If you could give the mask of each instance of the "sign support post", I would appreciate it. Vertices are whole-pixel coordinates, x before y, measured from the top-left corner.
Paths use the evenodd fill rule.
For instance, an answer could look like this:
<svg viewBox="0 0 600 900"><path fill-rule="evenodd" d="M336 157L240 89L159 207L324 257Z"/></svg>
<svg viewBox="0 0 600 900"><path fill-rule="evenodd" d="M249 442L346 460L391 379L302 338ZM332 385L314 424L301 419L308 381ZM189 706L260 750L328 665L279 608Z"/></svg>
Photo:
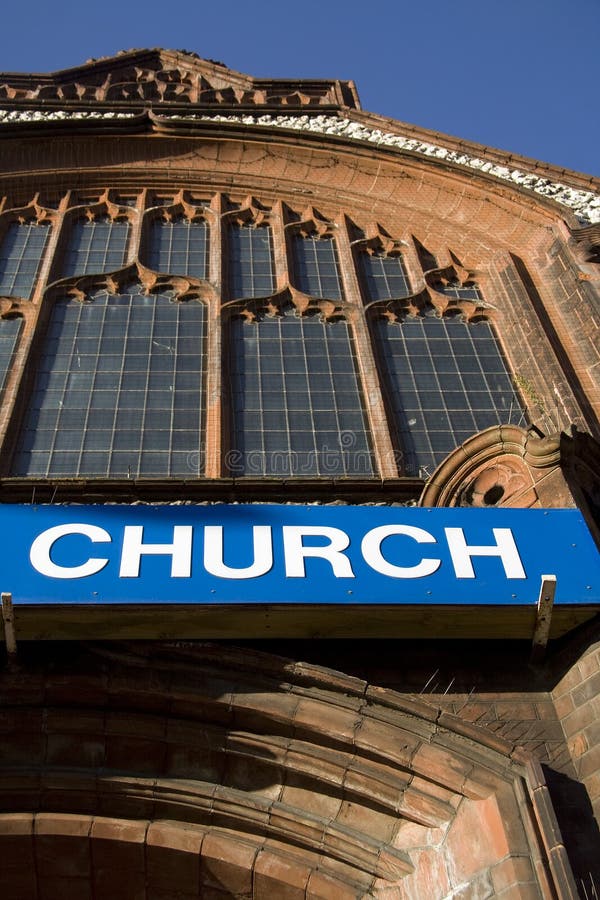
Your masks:
<svg viewBox="0 0 600 900"><path fill-rule="evenodd" d="M534 664L541 663L544 659L549 638L557 579L555 575L541 575L541 585L536 614L536 621L532 643L530 661Z"/></svg>
<svg viewBox="0 0 600 900"><path fill-rule="evenodd" d="M7 651L9 667L16 662L17 648L16 637L14 623L14 610L12 602L12 593L2 592L1 595L2 611L2 615L4 630L4 638Z"/></svg>

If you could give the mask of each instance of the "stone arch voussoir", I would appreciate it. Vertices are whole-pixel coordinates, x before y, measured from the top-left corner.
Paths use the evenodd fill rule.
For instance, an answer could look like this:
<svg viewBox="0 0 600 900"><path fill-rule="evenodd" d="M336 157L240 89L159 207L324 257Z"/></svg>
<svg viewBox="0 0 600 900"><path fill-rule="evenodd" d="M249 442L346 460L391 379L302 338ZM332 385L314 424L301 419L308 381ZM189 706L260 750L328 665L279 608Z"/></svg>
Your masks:
<svg viewBox="0 0 600 900"><path fill-rule="evenodd" d="M227 645L139 644L89 645L50 665L34 664L0 676L0 687L11 702L4 711L0 795L0 885L4 896L35 897L76 890L100 898L175 896L389 898L451 897L465 883L488 893L519 884L527 897L550 897L557 862L569 873L540 770L517 748L416 698L408 698L337 672Z"/></svg>

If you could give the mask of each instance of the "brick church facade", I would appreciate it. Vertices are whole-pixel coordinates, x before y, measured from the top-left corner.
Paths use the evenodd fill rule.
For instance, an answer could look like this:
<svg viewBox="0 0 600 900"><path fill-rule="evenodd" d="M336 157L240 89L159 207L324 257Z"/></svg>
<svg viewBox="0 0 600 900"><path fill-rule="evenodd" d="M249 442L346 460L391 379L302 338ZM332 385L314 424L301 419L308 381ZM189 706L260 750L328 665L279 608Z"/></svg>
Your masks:
<svg viewBox="0 0 600 900"><path fill-rule="evenodd" d="M133 50L49 75L0 73L0 439L0 499L7 504L284 503L458 508L579 509L595 541L600 543L600 203L597 179L366 113L352 82L259 80L183 51ZM17 595L4 608L5 659L0 674L0 885L6 898L229 898L593 898L600 889L600 636L595 608L555 610L542 646L532 653L537 611L517 619L473 608L422 609L389 621L359 611L347 621L306 607L293 616L279 610L166 617L128 611L20 609Z"/></svg>

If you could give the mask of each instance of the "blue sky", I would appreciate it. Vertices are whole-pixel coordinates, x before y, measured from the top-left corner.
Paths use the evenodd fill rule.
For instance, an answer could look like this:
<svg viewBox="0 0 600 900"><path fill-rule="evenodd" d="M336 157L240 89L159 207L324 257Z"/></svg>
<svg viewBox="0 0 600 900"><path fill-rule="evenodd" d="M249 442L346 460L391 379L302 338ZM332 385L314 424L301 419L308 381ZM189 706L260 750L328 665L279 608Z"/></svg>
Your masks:
<svg viewBox="0 0 600 900"><path fill-rule="evenodd" d="M600 0L431 0L416 7L414 0L381 0L377 4L363 0L307 0L289 5L282 0L177 3L167 0L87 0L31 0L27 3L6 4L0 36L0 71L51 71L80 64L88 58L109 55L121 49L158 46L190 50L244 72L262 77L339 77L356 81L364 109L587 173L600 175L600 118L597 86L600 82Z"/></svg>

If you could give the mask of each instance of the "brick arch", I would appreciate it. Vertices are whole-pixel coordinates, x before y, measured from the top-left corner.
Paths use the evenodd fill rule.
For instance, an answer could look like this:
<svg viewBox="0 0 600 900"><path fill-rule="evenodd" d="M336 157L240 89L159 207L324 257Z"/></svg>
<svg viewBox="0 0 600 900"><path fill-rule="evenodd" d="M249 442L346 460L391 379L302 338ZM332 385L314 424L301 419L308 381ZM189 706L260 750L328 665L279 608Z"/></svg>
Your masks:
<svg viewBox="0 0 600 900"><path fill-rule="evenodd" d="M234 124L221 123L220 134L215 136L214 127L199 130L196 135L165 133L118 137L127 179L175 186L209 185L215 190L229 191L233 180L239 195L273 196L275 183L277 196L292 204L306 200L307 190L334 214L341 206L362 211L365 216L412 222L425 234L430 226L435 232L444 222L454 240L465 234L469 246L548 249L553 239L549 229L576 222L570 211L509 181L499 181L486 173L409 152L365 146L348 141L331 142L321 135L284 134L276 129L249 134ZM39 186L50 170L68 181L83 170L91 186L115 182L113 137L92 139L82 135L76 140L60 136L54 138L52 158L45 151L45 144L23 140L18 147L6 149L6 169L24 185L30 180Z"/></svg>
<svg viewBox="0 0 600 900"><path fill-rule="evenodd" d="M486 896L517 885L523 897L541 897L568 867L541 773L520 750L415 698L408 699L337 672L227 645L87 645L80 655L33 671L6 672L0 680L12 704L4 717L3 768L0 783L0 855L11 862L0 867L2 894L35 899L93 886L93 899L118 896L153 898L178 890L182 896L265 897L381 897L416 898L450 896L466 885ZM125 891L125 870L133 880Z"/></svg>
<svg viewBox="0 0 600 900"><path fill-rule="evenodd" d="M208 830L174 821L153 822L147 819L131 819L96 815L55 813L0 814L0 845L3 861L0 883L6 896L22 899L62 895L110 900L171 897L186 898L210 896L233 897L279 897L295 891L303 884L316 896L344 896L344 886L310 869L299 860L287 859L283 853L258 846L229 830Z"/></svg>

